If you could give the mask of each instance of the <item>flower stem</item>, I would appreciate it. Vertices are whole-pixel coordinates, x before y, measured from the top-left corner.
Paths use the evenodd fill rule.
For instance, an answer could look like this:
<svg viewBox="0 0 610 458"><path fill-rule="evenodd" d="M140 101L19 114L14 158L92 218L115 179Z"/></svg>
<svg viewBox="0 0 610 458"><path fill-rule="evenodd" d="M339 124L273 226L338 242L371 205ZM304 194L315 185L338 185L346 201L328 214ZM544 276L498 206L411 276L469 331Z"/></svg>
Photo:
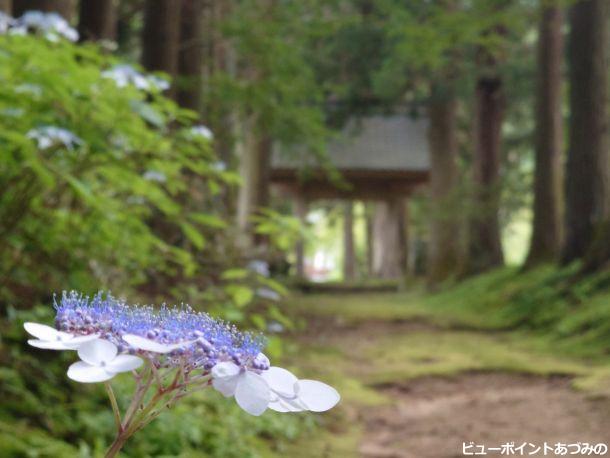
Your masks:
<svg viewBox="0 0 610 458"><path fill-rule="evenodd" d="M104 384L112 406L113 414L114 412L115 421L119 433L122 431L121 418L120 412L116 398L111 386L109 382L105 382Z"/></svg>
<svg viewBox="0 0 610 458"><path fill-rule="evenodd" d="M107 458L112 458L116 456L119 452L127 440L129 436L123 432L120 432L117 436L104 456Z"/></svg>
<svg viewBox="0 0 610 458"><path fill-rule="evenodd" d="M164 386L161 381L172 372L167 372L161 377L151 361L149 367L136 374L137 384L135 394L122 420L116 399L109 383L105 384L112 406L117 424L117 436L106 453L105 458L111 458L115 457L129 438L156 418L167 408L171 408L177 400L192 392L186 388L192 383L194 390L209 383L209 376L200 376L191 380L182 366L178 368L171 382ZM147 394L154 381L159 385L146 402Z"/></svg>
<svg viewBox="0 0 610 458"><path fill-rule="evenodd" d="M136 393L130 405L127 410L123 419L122 428L126 430L129 423L130 423L138 409L142 400L149 388L152 382L152 369L149 368L149 370L145 370L141 373L140 377L137 382Z"/></svg>

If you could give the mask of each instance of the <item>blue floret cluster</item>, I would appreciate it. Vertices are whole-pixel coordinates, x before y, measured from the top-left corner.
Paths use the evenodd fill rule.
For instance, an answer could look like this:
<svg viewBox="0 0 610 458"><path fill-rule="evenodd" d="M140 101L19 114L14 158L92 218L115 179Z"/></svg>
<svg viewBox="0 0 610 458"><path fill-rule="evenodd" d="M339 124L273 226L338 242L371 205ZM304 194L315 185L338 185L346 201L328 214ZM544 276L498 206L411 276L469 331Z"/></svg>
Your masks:
<svg viewBox="0 0 610 458"><path fill-rule="evenodd" d="M216 320L206 313L194 311L190 306L186 305L168 307L164 305L158 308L147 305L130 305L107 294L99 293L91 297L72 291L63 293L60 300L54 299L54 306L57 312L55 325L58 330L75 335L85 335L98 334L101 338L116 344L120 353L139 354L145 353L159 367L175 367L182 366L189 370L202 369L208 371L219 362L231 361L240 366L261 370L269 369L260 358L256 358L264 347L265 341L262 335L241 332L234 326L220 320ZM130 346L122 337L126 335L137 335L164 345L180 345L166 355L149 353Z"/></svg>

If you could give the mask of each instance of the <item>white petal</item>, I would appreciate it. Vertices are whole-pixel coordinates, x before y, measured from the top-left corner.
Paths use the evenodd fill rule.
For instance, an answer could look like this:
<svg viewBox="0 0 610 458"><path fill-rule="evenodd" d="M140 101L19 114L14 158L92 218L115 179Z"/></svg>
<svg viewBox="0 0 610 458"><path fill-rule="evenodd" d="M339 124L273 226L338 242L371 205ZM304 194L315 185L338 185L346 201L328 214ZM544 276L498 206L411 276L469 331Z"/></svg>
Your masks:
<svg viewBox="0 0 610 458"><path fill-rule="evenodd" d="M71 335L66 333L62 333L54 328L43 324L35 323L31 322L27 322L23 324L25 329L29 334L41 340L58 340L62 337L72 337Z"/></svg>
<svg viewBox="0 0 610 458"><path fill-rule="evenodd" d="M340 399L339 393L332 387L319 381L311 380L299 380L298 385L299 389L298 396L299 399L307 409L316 412L322 412L328 410L336 405Z"/></svg>
<svg viewBox="0 0 610 458"><path fill-rule="evenodd" d="M82 360L91 365L98 366L102 363L107 363L113 360L116 356L118 352L117 346L108 341L100 339L96 339L81 345L78 349L78 355Z"/></svg>
<svg viewBox="0 0 610 458"><path fill-rule="evenodd" d="M262 414L267 409L270 398L270 390L266 381L259 375L250 371L246 371L239 376L235 393L235 400L240 407L251 415L258 416Z"/></svg>
<svg viewBox="0 0 610 458"><path fill-rule="evenodd" d="M82 345L87 342L89 342L99 338L99 334L90 334L92 335L75 336L69 339L64 340L64 345L68 348L76 350Z"/></svg>
<svg viewBox="0 0 610 458"><path fill-rule="evenodd" d="M239 366L238 366L232 362L221 362L216 364L212 369L211 373L213 378L218 378L233 377L239 374L241 370Z"/></svg>
<svg viewBox="0 0 610 458"><path fill-rule="evenodd" d="M265 380L273 391L284 397L291 397L295 396L295 386L298 380L292 373L285 369L273 366L267 370L262 372L261 375Z"/></svg>
<svg viewBox="0 0 610 458"><path fill-rule="evenodd" d="M234 376L232 377L228 377L216 378L212 380L212 384L215 389L220 392L226 397L232 397L235 393L239 376Z"/></svg>
<svg viewBox="0 0 610 458"><path fill-rule="evenodd" d="M69 346L64 342L60 341L52 341L33 339L29 339L28 344L37 348L43 349L56 350L73 350L75 349Z"/></svg>
<svg viewBox="0 0 610 458"><path fill-rule="evenodd" d="M67 374L69 378L75 381L83 383L93 383L102 382L113 378L115 374L109 372L98 366L93 366L81 361L74 363L69 367Z"/></svg>
<svg viewBox="0 0 610 458"><path fill-rule="evenodd" d="M271 409L278 412L298 412L308 410L299 400L300 399L287 400L283 398L279 397L276 401L270 402L269 407Z"/></svg>
<svg viewBox="0 0 610 458"><path fill-rule="evenodd" d="M164 354L168 353L174 350L185 346L192 343L194 341L185 342L174 344L163 344L150 339L145 338L140 336L128 334L121 338L132 346L140 350L147 351Z"/></svg>
<svg viewBox="0 0 610 458"><path fill-rule="evenodd" d="M291 411L287 408L278 400L279 401L270 402L268 406L268 408L277 412L284 413L289 412Z"/></svg>
<svg viewBox="0 0 610 458"><path fill-rule="evenodd" d="M298 412L308 410L308 409L305 405L301 400L300 398L293 399L289 399L283 398L280 397L280 404L281 404L290 411L293 412Z"/></svg>
<svg viewBox="0 0 610 458"><path fill-rule="evenodd" d="M111 361L107 363L105 367L107 371L115 373L126 372L137 369L139 367L143 364L143 360L137 356L127 355L119 355Z"/></svg>
<svg viewBox="0 0 610 458"><path fill-rule="evenodd" d="M241 370L239 366L231 362L222 362L215 365L212 369L212 384L215 389L220 392L226 397L233 396L235 393L239 376Z"/></svg>

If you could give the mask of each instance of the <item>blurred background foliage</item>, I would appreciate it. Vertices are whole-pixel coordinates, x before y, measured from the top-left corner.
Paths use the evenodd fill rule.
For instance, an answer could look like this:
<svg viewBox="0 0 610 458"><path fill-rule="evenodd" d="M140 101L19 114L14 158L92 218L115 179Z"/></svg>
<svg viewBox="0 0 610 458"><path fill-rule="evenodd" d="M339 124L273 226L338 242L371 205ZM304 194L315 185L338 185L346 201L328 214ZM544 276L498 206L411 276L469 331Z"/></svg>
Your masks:
<svg viewBox="0 0 610 458"><path fill-rule="evenodd" d="M215 200L223 189L236 186L240 180L236 173L218 166L219 159L211 146L211 140L196 133L197 113L181 108L153 85L145 92L131 84L121 85L105 74L121 61L92 44L79 45L65 40L53 41L34 35L0 35L0 183L3 189L0 199L0 301L3 305L0 392L4 400L0 409L0 441L3 456L91 456L101 454L112 438L113 420L105 395L98 387L73 387L64 375L69 355L51 352L42 366L37 352L23 345L25 336L20 325L23 321L53 322L52 293L74 288L90 294L100 289L109 289L147 300L186 301L219 317L264 331L269 321L288 327L293 325L275 304L287 290L267 272L248 265L249 260L232 247L235 237ZM252 450L263 436L293 438L309 419L249 418L218 396L198 396L165 415L173 417L151 427L125 450L131 456L173 456L191 449L208 456L256 456ZM288 249L299 228L291 221L272 211L258 218L258 229L269 236L279 232L278 249ZM31 133L39 131L46 135L48 127L64 129L76 137L44 137L42 145ZM271 357L281 355L281 341L271 334L268 351ZM188 411L202 419L194 425L180 413ZM119 392L127 398L130 386L121 386Z"/></svg>
<svg viewBox="0 0 610 458"><path fill-rule="evenodd" d="M475 329L530 332L543 337L544 346L578 356L603 359L608 352L608 279L610 200L607 133L608 9L606 0L432 0L287 0L0 0L0 10L18 17L30 9L58 13L81 32L78 43L44 33L44 21L18 33L8 32L9 20L0 14L0 433L0 450L10 457L99 456L112 436L112 416L100 387L74 385L64 377L69 356L48 352L42 365L39 351L25 345L24 321L52 322L52 293L75 288L89 295L105 289L134 303L185 303L268 336L267 353L273 360L303 356L293 333L303 329L303 312L343 318L406 320L415 312ZM329 160L328 147L352 122L385 115L429 122L428 140L431 160L429 183L402 199L398 241L383 244L385 201L328 199L302 203L270 188L273 152L304 163L296 181L299 186L318 173L347 195L353 190ZM216 394L203 393L183 403L136 436L125 448L126 456L185 456L238 457L290 454L288 444L317 429L319 417L266 415L253 420ZM296 289L340 292L406 289L420 296L356 297L305 301L304 310L289 308L286 298ZM398 274L384 276L373 264L377 242L386 253L400 252ZM367 390L347 376L347 400ZM129 394L129 382L116 379L120 403ZM325 367L341 385L340 362ZM333 356L328 352L320 357L320 367ZM305 271L319 261L320 272ZM605 64L585 68L588 61Z"/></svg>

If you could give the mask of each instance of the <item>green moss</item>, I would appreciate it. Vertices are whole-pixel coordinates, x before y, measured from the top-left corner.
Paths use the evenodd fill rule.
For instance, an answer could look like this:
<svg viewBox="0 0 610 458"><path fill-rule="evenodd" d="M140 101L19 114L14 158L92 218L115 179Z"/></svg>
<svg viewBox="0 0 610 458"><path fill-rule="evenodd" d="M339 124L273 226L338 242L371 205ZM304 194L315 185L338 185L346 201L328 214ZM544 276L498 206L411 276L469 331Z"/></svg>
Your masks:
<svg viewBox="0 0 610 458"><path fill-rule="evenodd" d="M333 317L338 324L357 324L378 320L382 321L423 320L439 327L484 330L527 330L528 338L543 338L553 352L559 351L571 356L593 358L604 361L610 349L610 273L606 272L574 281L575 266L560 270L547 266L525 272L512 268L499 269L464 281L435 294L425 294L421 287L413 286L409 293L363 293L355 295L315 295L295 297L291 304L294 312L300 314Z"/></svg>
<svg viewBox="0 0 610 458"><path fill-rule="evenodd" d="M415 332L400 336L385 336L375 345L365 351L372 364L370 369L366 374L366 383L393 383L424 376L445 376L470 371L497 371L527 373L541 375L564 374L579 374L585 371L584 365L576 362L555 357L546 353L537 352L529 348L512 335L496 336L467 331L446 331L442 332Z"/></svg>
<svg viewBox="0 0 610 458"><path fill-rule="evenodd" d="M592 396L610 396L610 362L607 355L610 350L610 273L604 273L575 280L576 266L558 270L548 266L525 272L512 268L499 269L464 281L435 294L429 294L415 284L409 292L295 296L290 305L295 316L311 318L325 329L323 336L316 336L316 325L303 332L308 338L292 354L296 366L336 385L344 398L338 410L342 415L330 417L330 426L342 431L338 434L316 434L311 441L316 453L326 447L336 447L336 451L351 450L344 456L356 456L359 431L350 415L353 411L389 402L377 389L379 385L399 383L420 377L433 376L445 377L472 371L497 371L540 375L573 375L573 386Z"/></svg>
<svg viewBox="0 0 610 458"><path fill-rule="evenodd" d="M282 454L272 455L268 458L275 457L348 457L359 456L358 450L362 434L362 426L353 419L349 422L346 418L341 424L339 428L336 421L334 426L323 425L319 430L314 433L304 436L298 441L288 446L284 449Z"/></svg>
<svg viewBox="0 0 610 458"><path fill-rule="evenodd" d="M344 295L305 295L295 296L290 304L293 313L326 317L335 317L347 324L356 324L367 321L374 320L391 321L413 319L429 316L429 311L423 306L420 293L367 293Z"/></svg>

